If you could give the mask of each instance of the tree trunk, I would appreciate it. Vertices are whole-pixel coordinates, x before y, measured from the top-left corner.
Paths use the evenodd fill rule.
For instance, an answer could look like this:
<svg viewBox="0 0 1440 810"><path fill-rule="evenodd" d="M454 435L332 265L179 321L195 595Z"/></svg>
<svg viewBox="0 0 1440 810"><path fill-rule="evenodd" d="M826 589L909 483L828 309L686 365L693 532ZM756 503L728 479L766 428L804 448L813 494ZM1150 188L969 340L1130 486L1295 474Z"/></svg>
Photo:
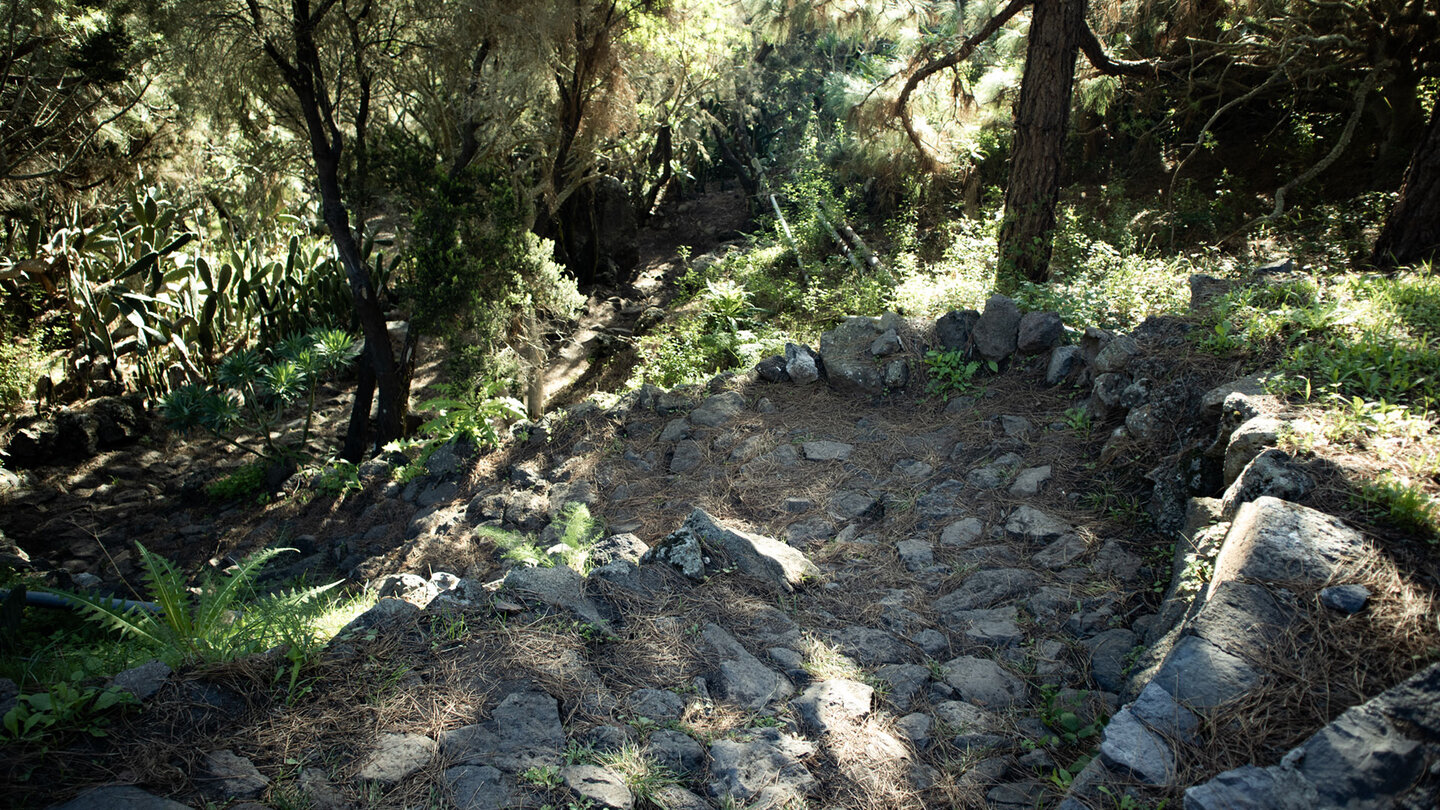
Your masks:
<svg viewBox="0 0 1440 810"><path fill-rule="evenodd" d="M1005 201L1005 212L999 235L999 266L996 283L1003 289L1013 288L1021 278L1040 283L1048 279L1064 146L1080 35L1085 26L1085 0L1036 0L1029 30L1026 61L1015 117L1011 168Z"/></svg>
<svg viewBox="0 0 1440 810"><path fill-rule="evenodd" d="M1398 199L1377 240L1371 262L1381 268L1392 268L1440 258L1440 104L1435 104L1423 137L1415 149L1403 179Z"/></svg>

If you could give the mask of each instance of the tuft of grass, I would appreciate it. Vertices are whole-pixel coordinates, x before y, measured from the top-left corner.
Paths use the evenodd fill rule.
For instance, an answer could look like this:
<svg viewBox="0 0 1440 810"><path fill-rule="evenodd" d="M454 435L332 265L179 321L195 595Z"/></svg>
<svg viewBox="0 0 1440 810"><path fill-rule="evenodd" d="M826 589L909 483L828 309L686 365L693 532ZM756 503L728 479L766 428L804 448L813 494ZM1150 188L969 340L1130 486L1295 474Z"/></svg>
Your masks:
<svg viewBox="0 0 1440 810"><path fill-rule="evenodd" d="M1433 544L1440 543L1440 504L1422 489L1410 481L1399 477L1387 471L1372 481L1360 483L1357 495L1361 507L1403 531L1420 536Z"/></svg>

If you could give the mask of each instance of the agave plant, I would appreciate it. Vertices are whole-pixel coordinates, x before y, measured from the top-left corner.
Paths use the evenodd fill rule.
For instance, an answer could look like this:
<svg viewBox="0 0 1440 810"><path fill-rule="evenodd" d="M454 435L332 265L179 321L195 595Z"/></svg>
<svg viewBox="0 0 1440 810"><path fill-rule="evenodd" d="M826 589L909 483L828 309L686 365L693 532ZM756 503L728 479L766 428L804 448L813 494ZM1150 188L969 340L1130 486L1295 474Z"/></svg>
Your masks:
<svg viewBox="0 0 1440 810"><path fill-rule="evenodd" d="M339 585L340 581L307 589L294 589L249 600L256 576L267 563L282 553L297 550L288 548L265 549L247 558L230 574L206 578L193 596L184 576L172 563L136 543L154 610L136 606L126 609L118 601L101 597L54 591L73 602L89 620L138 639L170 666L229 661L283 643L299 643L296 617L308 614L318 598Z"/></svg>

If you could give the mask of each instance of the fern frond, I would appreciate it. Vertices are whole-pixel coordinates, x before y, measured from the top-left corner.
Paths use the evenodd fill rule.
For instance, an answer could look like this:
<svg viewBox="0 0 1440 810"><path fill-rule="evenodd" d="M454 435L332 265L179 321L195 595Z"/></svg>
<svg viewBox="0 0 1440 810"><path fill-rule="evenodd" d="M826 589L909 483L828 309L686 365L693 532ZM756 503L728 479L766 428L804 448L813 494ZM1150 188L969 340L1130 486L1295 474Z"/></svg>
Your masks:
<svg viewBox="0 0 1440 810"><path fill-rule="evenodd" d="M124 608L120 600L107 597L98 597L51 589L39 589L74 602L81 615L107 628L136 638L144 643L157 648L166 648L173 645L155 615L139 607Z"/></svg>
<svg viewBox="0 0 1440 810"><path fill-rule="evenodd" d="M200 637L206 637L218 629L222 618L252 584L262 567L281 553L298 550L291 548L269 548L252 554L240 563L234 572L226 576L218 588L205 588L196 615L195 627Z"/></svg>
<svg viewBox="0 0 1440 810"><path fill-rule="evenodd" d="M148 589L151 600L158 604L164 621L175 641L183 641L192 638L194 629L190 606L190 595L186 587L185 577L166 559L149 551L138 541L136 547L140 555L144 572L143 577L149 585Z"/></svg>
<svg viewBox="0 0 1440 810"><path fill-rule="evenodd" d="M492 540L499 548L507 551L516 547L530 543L530 539L520 533L493 526L483 526L476 529L476 535Z"/></svg>

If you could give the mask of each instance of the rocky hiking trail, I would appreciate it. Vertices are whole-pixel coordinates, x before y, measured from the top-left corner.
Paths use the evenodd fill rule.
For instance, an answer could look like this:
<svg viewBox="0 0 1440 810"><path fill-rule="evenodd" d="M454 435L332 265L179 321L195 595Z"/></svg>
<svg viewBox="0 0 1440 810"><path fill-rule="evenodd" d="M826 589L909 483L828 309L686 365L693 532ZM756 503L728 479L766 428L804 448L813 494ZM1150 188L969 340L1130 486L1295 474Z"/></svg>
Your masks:
<svg viewBox="0 0 1440 810"><path fill-rule="evenodd" d="M1433 596L1418 591L1354 526L1316 509L1335 496L1327 470L1274 448L1288 421L1280 402L1218 359L1188 352L1183 318L1153 318L1126 336L1089 329L1069 346L1057 315L1020 312L999 295L985 306L921 324L895 316L847 319L809 348L675 392L645 386L603 405L588 401L553 413L495 454L444 446L413 481L393 480L397 459L381 455L361 466L359 493L283 498L265 507L216 507L201 495L219 446L166 439L114 451L9 496L2 527L38 564L107 582L136 581L134 540L194 566L272 544L299 548L273 578L340 576L378 591L380 601L341 632L293 685L279 652L225 666L172 673L157 663L122 674L116 682L146 700L101 740L0 762L0 789L15 806L83 808L660 807L666 808L1171 807L1431 807L1440 781L1440 666L1397 665L1433 639ZM585 504L604 530L585 568L532 567L505 559L494 530L530 535L541 550L556 544L571 505ZM926 397L921 358L929 346L968 351L1001 366L948 398ZM1384 646L1388 628L1423 626L1410 647Z"/></svg>

